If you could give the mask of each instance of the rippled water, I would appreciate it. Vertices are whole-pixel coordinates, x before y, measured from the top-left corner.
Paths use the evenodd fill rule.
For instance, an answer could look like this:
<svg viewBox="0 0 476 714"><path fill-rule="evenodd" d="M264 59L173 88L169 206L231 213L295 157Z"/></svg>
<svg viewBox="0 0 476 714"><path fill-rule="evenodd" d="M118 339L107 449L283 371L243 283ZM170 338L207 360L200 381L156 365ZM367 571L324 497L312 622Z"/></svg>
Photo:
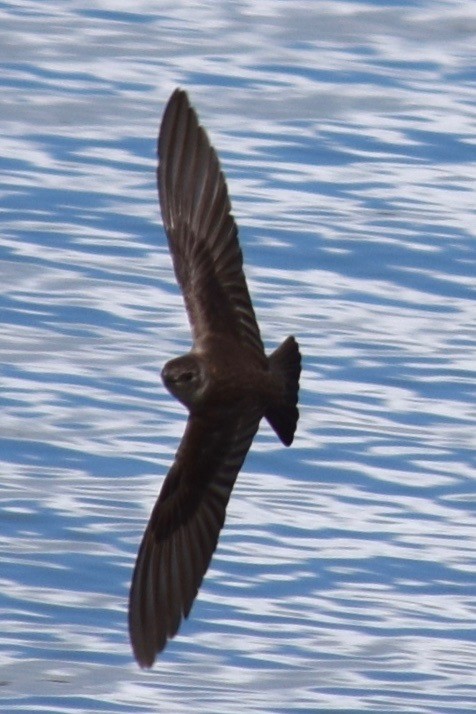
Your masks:
<svg viewBox="0 0 476 714"><path fill-rule="evenodd" d="M5 712L305 712L472 712L475 707L475 324L475 7L473 2L224 2L96 2L26 2L0 3L2 73L0 297L1 394L0 483L2 498L0 541L0 705ZM158 217L154 180L156 131L164 105L175 85L186 87L222 158L240 228L250 286L268 350L293 332L304 351L300 426L295 445L287 451L263 425L233 493L219 547L189 620L150 672L141 672L132 660L126 629L127 591L141 534L184 427L185 412L165 391L158 376L163 362L185 350L191 337Z"/></svg>

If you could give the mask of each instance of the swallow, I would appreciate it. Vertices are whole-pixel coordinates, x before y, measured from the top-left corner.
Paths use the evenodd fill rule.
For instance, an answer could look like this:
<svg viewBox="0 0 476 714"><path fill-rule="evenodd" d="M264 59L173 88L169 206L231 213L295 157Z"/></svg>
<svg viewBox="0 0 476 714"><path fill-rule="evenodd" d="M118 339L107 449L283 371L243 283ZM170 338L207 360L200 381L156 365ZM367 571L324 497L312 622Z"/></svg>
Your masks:
<svg viewBox="0 0 476 714"><path fill-rule="evenodd" d="M184 90L176 89L168 101L159 130L157 179L160 207L176 278L182 292L192 332L193 345L189 353L166 362L161 374L164 385L188 410L189 414L183 437L152 512L139 549L131 584L129 602L129 632L135 658L141 667L151 667L157 655L176 634L183 618L187 618L216 548L231 492L262 418L267 420L285 446L292 444L299 414L297 409L301 358L296 340L291 335L270 355L266 356L243 270L243 259L226 183L217 155Z"/></svg>

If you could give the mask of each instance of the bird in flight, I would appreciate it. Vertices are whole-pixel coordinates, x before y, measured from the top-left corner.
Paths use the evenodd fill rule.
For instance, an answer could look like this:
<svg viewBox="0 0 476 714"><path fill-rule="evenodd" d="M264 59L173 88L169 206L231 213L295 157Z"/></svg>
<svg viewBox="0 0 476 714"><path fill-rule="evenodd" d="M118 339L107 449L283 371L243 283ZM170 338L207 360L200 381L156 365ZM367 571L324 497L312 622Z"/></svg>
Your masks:
<svg viewBox="0 0 476 714"><path fill-rule="evenodd" d="M177 632L183 617L187 618L217 544L230 494L261 420L264 416L286 446L292 443L299 415L297 407L301 358L295 338L290 336L268 357L265 353L243 271L243 260L226 184L217 156L184 91L176 88L167 104L159 131L157 180L161 211L177 281L182 291L193 337L191 352L166 362L161 375L166 388L190 411L184 435L151 514L137 557L130 591L129 610L129 633L135 657L141 667L151 667L157 655Z"/></svg>

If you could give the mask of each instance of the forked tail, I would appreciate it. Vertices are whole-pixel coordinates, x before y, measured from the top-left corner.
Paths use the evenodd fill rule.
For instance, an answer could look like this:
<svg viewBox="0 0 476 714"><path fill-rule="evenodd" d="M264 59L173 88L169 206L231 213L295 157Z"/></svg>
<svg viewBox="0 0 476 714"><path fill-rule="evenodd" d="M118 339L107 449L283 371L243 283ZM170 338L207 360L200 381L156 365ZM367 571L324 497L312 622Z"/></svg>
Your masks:
<svg viewBox="0 0 476 714"><path fill-rule="evenodd" d="M301 371L301 357L297 342L291 335L270 355L269 360L271 371L281 375L284 382L284 392L282 401L269 407L264 415L283 443L287 446L292 444L299 415L297 407L299 386L299 379Z"/></svg>

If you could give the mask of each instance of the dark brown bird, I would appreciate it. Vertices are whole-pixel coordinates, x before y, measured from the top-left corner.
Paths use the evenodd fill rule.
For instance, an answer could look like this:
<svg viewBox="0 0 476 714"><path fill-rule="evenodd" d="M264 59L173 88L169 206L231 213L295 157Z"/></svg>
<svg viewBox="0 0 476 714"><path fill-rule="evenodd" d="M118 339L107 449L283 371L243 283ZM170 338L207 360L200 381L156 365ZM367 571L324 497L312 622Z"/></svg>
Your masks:
<svg viewBox="0 0 476 714"><path fill-rule="evenodd" d="M217 544L230 494L263 415L286 446L292 443L298 418L297 406L301 358L295 338L289 336L270 356L266 357L242 268L243 261L226 185L217 156L184 91L177 89L171 96L164 113L158 141L159 164L157 174L160 205L176 277L183 293L193 335L193 349L187 354L170 361L163 367L162 378L168 390L188 408L189 416L183 438L153 510L139 550L130 590L129 621L130 638L136 659L142 667L151 667L156 655L177 632L183 617L188 616Z"/></svg>

